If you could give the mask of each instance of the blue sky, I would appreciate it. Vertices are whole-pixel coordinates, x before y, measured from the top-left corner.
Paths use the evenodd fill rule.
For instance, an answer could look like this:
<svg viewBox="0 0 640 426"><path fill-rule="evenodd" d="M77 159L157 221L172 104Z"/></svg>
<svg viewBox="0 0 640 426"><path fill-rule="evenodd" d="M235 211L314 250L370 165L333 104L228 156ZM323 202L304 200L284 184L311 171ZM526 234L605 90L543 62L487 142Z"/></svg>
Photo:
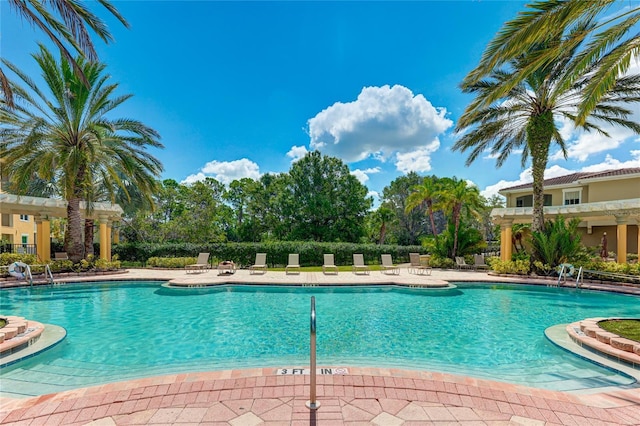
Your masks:
<svg viewBox="0 0 640 426"><path fill-rule="evenodd" d="M121 107L118 115L138 119L160 132L165 149L152 152L164 163L163 177L187 183L210 175L225 183L241 177L257 178L263 173L288 171L293 161L314 148L342 159L375 196L395 178L413 170L422 175L454 176L474 182L486 196L496 193L499 188L519 184L530 179L517 154L498 169L488 154L465 167L466 154L450 151L456 137L452 129L470 99L457 88L464 76L476 65L484 49L503 24L524 9L525 1L295 2L141 1L113 1L132 26L128 31L94 3L92 9L105 19L116 41L108 45L96 40L100 57L122 94L131 93L135 96ZM640 138L620 129L611 131L612 138L576 132L568 124L562 128L569 145L569 160L560 157L552 150L547 177L584 170L640 167ZM37 41L46 42L46 37L19 19L10 9L6 0L0 0L0 55L35 77L38 72L30 55L37 50ZM640 106L632 108L640 121Z"/></svg>

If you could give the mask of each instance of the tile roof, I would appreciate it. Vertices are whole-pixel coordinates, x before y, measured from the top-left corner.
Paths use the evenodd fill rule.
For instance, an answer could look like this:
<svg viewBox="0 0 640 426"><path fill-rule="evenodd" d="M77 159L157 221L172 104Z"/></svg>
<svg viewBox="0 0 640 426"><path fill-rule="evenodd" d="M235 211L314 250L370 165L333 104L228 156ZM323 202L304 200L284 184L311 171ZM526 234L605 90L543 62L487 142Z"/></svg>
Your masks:
<svg viewBox="0 0 640 426"><path fill-rule="evenodd" d="M633 174L640 174L640 168L626 168L624 169L614 169L595 172L578 172L562 176L552 178L544 180L544 186L546 187L560 185L565 185L574 183L580 180L595 179L610 177L621 176ZM507 191L532 188L532 182L524 184L501 189L501 191Z"/></svg>

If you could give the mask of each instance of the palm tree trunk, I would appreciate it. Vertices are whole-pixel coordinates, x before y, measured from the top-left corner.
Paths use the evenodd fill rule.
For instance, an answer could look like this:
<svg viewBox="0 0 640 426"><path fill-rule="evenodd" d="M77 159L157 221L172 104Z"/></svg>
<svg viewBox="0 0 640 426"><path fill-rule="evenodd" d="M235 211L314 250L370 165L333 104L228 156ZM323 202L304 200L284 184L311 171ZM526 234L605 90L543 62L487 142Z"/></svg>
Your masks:
<svg viewBox="0 0 640 426"><path fill-rule="evenodd" d="M383 245L386 235L386 223L384 222L383 221L379 231L379 245Z"/></svg>
<svg viewBox="0 0 640 426"><path fill-rule="evenodd" d="M452 256L454 259L457 253L458 234L460 222L461 208L461 204L456 204L454 208L453 209L453 217L455 226L454 231L454 239L453 252Z"/></svg>
<svg viewBox="0 0 640 426"><path fill-rule="evenodd" d="M432 201L428 201L427 204L428 213L430 220L431 227L432 233L435 237L437 233L435 226L434 213L432 207L433 204Z"/></svg>
<svg viewBox="0 0 640 426"><path fill-rule="evenodd" d="M544 226L544 173L548 160L549 149L553 133L554 124L552 111L546 111L538 115L532 116L527 126L527 141L532 160L533 194L533 206L532 231L539 232L543 230Z"/></svg>
<svg viewBox="0 0 640 426"><path fill-rule="evenodd" d="M94 247L93 243L94 237L94 220L87 218L84 223L84 251L85 255L94 255Z"/></svg>
<svg viewBox="0 0 640 426"><path fill-rule="evenodd" d="M80 197L72 197L67 204L67 218L68 228L65 234L65 250L67 253L69 258L72 262L77 263L84 258L84 249L82 233L83 227L83 222L80 210Z"/></svg>

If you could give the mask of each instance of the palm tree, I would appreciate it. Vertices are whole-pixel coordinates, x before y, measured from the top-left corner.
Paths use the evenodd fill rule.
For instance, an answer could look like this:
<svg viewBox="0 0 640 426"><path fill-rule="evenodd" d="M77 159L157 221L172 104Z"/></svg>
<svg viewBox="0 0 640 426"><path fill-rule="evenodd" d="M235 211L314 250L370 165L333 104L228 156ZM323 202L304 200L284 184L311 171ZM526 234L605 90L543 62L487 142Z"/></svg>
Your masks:
<svg viewBox="0 0 640 426"><path fill-rule="evenodd" d="M395 217L395 213L392 208L388 205L383 203L379 207L374 213L374 219L376 224L379 224L378 241L378 245L383 245L385 241L386 237L387 230L388 224L394 222Z"/></svg>
<svg viewBox="0 0 640 426"><path fill-rule="evenodd" d="M94 189L95 183L101 183L113 201L116 189L127 190L129 180L144 194L152 194L155 188L155 179L163 169L161 163L146 151L147 147L162 148L157 132L138 121L126 118L111 118L115 109L132 96L113 96L118 84L107 84L109 76L103 74L106 65L77 58L89 85L85 86L64 56L59 63L44 46L40 46L40 52L34 55L50 93L44 93L31 79L10 63L3 61L26 85L28 90L13 82L12 88L17 100L15 108L10 108L5 101L0 106L0 150L7 174L14 188L20 193L25 193L33 177L56 183L60 194L67 202L68 231L65 235L65 248L71 260L77 262L83 257L82 220L79 203L84 200L89 204L97 200Z"/></svg>
<svg viewBox="0 0 640 426"><path fill-rule="evenodd" d="M112 37L107 28L106 24L88 9L82 1L60 0L50 0L46 2L39 0L8 0L9 6L16 11L17 15L46 34L49 38L59 49L61 53L73 67L77 75L87 87L89 83L76 60L71 53L65 42L77 52L90 61L97 61L97 55L87 28L89 28L106 43L112 41ZM0 84L8 106L13 107L13 93L7 77L0 67ZM129 24L113 5L107 0L97 0L103 6L125 26L129 29Z"/></svg>
<svg viewBox="0 0 640 426"><path fill-rule="evenodd" d="M539 69L563 57L565 49L573 50L582 44L585 37L589 36L589 41L580 52L580 60L573 61L562 83L562 90L567 90L577 81L581 80L587 71L594 71L588 83L582 89L582 100L575 118L578 125L583 125L602 99L617 86L616 78L627 72L632 60L640 55L640 33L628 34L640 21L640 7L627 2L618 2L614 0L582 1L566 0L534 1L516 18L506 23L487 47L478 66L465 77L463 86L472 86L493 73L497 69L518 57L524 52L535 50L528 63L500 90L483 100L485 108L505 96L515 87ZM584 29L587 33L560 43L547 44L544 49L538 49L550 38L560 40L584 22L590 22L600 18L596 24ZM617 6L618 10L611 12L612 6ZM598 68L592 68L598 62Z"/></svg>
<svg viewBox="0 0 640 426"><path fill-rule="evenodd" d="M437 201L437 196L439 189L437 178L434 176L429 177L424 177L421 184L413 187L412 192L407 198L405 209L406 214L418 207L422 206L426 207L426 210L429 217L432 233L435 236L437 232L436 230L434 216L434 206Z"/></svg>
<svg viewBox="0 0 640 426"><path fill-rule="evenodd" d="M477 187L470 185L465 180L461 180L455 178L444 178L440 179L440 188L438 192L438 208L446 212L451 212L450 220L454 225L454 241L452 258L457 254L458 235L461 219L463 214L470 216L480 217L480 212L484 207L482 198Z"/></svg>
<svg viewBox="0 0 640 426"><path fill-rule="evenodd" d="M581 79L574 81L572 73L577 63L584 59L576 53L580 45L576 40L584 40L594 25L589 21L584 21L559 40L550 39L510 62L510 69L495 69L487 79L471 83L462 83L463 92L477 95L457 123L456 132L468 131L454 145L453 149L462 151L471 150L467 162L467 166L486 150L497 156L497 166L500 167L513 151L522 150L522 167L531 156L533 184L533 208L532 231L539 231L544 227L543 206L544 200L543 183L551 142L556 142L566 158L566 147L555 120L563 118L576 122L576 114L580 105L582 90L590 84L592 77L603 64L599 63L588 69ZM620 106L621 103L637 102L640 98L640 75L618 78L610 91L603 96L590 114L590 118L606 123L619 125L640 133L640 124L626 119L633 112ZM537 51L544 51L548 45L559 45L561 51L554 61L536 69L515 85L511 84L526 72L532 60L536 59ZM579 126L588 131L595 130L605 136L609 135L591 121L587 120Z"/></svg>

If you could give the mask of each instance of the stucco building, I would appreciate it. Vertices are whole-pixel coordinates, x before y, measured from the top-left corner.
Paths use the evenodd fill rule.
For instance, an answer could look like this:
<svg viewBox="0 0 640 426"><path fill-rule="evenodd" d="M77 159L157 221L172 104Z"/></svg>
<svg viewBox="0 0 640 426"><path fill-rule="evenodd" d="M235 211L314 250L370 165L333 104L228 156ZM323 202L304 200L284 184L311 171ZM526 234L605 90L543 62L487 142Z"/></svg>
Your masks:
<svg viewBox="0 0 640 426"><path fill-rule="evenodd" d="M604 232L607 233L608 249L616 253L616 258L619 263L626 263L628 253L637 253L640 245L640 168L627 168L595 172L581 172L544 180L544 210L545 220L555 219L559 215L568 218L578 217L582 220L579 228L583 245L592 247L599 246ZM512 252L512 225L518 223L531 223L533 210L532 205L533 198L532 183L502 189L499 193L506 198L506 208L494 209L491 214L493 221L501 226L501 260L510 260Z"/></svg>

